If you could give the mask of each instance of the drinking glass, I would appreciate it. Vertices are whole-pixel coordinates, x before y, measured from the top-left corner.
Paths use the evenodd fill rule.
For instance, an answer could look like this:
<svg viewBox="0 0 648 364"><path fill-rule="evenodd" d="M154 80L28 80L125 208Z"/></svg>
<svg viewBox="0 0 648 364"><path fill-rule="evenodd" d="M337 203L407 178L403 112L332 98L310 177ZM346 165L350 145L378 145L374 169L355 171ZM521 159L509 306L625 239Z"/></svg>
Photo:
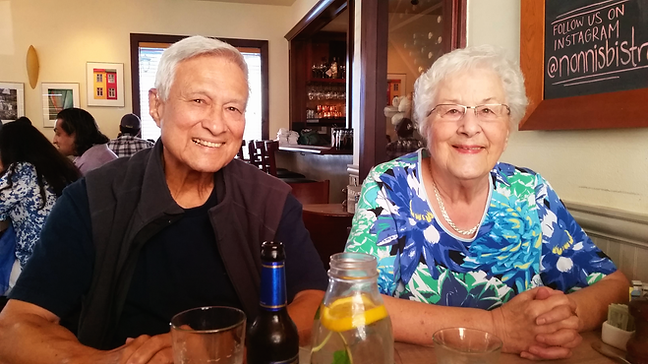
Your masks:
<svg viewBox="0 0 648 364"><path fill-rule="evenodd" d="M180 313L174 316L171 321L172 345L174 360L174 364L205 364L209 363L230 364L242 364L245 344L245 337L246 317L243 311L232 307L211 306L191 309Z"/></svg>
<svg viewBox="0 0 648 364"><path fill-rule="evenodd" d="M496 336L490 333L480 330L464 328L449 328L440 330L433 334L434 349L438 364L497 364L502 347L502 341Z"/></svg>

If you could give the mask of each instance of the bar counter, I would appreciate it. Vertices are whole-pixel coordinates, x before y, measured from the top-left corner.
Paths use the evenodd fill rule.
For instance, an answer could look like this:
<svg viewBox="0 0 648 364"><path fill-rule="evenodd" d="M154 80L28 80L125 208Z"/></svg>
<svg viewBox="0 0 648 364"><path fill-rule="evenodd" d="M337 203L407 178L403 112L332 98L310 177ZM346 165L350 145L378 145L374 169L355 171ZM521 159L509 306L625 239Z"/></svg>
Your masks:
<svg viewBox="0 0 648 364"><path fill-rule="evenodd" d="M352 155L354 151L347 149L337 149L330 146L301 145L280 145L279 148L280 151L291 152L305 153L323 155L327 154L344 155Z"/></svg>
<svg viewBox="0 0 648 364"><path fill-rule="evenodd" d="M346 194L341 191L348 185L349 176L348 178L347 166L353 162L352 150L340 150L327 146L291 145L280 145L278 152L275 154L277 167L285 168L289 170L303 174L310 179L320 181L328 179L330 182L329 203L340 203L346 199Z"/></svg>

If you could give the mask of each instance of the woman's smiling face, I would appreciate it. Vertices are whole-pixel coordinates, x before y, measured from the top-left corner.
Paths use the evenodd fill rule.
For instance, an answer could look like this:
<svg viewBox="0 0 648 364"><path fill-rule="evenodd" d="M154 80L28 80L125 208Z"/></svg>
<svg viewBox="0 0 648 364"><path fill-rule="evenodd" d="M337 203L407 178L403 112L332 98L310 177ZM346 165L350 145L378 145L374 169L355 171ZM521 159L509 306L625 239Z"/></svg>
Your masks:
<svg viewBox="0 0 648 364"><path fill-rule="evenodd" d="M434 112L429 115L430 126L427 137L432 160L438 169L444 170L455 178L468 180L482 177L488 174L497 162L506 147L510 130L510 118L507 114L495 120L486 121L477 117L472 109L467 109L465 115L457 121L444 119ZM462 71L448 76L440 83L435 104L457 104L469 106L488 104L506 104L506 98L502 83L498 75L490 69L478 68L472 70Z"/></svg>

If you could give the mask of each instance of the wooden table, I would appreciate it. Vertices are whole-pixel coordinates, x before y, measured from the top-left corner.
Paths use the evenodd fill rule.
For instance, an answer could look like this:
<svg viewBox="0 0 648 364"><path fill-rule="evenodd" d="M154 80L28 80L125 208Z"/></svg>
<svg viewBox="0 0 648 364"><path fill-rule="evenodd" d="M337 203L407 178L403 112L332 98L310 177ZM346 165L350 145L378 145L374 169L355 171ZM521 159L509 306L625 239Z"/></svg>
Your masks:
<svg viewBox="0 0 648 364"><path fill-rule="evenodd" d="M353 218L353 213L345 211L341 203L335 203L333 204L307 204L303 205L303 211L305 212L317 214L323 216L337 217L348 218Z"/></svg>
<svg viewBox="0 0 648 364"><path fill-rule="evenodd" d="M303 206L303 220L305 225L309 232L314 245L319 254L325 268L329 268L330 255L344 251L345 246L348 235L348 230L351 226L353 215L354 214L344 211L342 204L339 203L335 204L307 204Z"/></svg>
<svg viewBox="0 0 648 364"><path fill-rule="evenodd" d="M572 357L566 359L547 361L544 363L559 364L607 364L616 363L611 359L606 357L591 348L592 342L600 342L600 332L596 331L582 333L583 341L578 347L574 349ZM437 363L433 348L416 345L397 342L394 347L395 351L394 359L396 364L433 364ZM504 364L514 364L518 363L531 364L535 362L519 357L519 355L502 353L500 357L499 363Z"/></svg>

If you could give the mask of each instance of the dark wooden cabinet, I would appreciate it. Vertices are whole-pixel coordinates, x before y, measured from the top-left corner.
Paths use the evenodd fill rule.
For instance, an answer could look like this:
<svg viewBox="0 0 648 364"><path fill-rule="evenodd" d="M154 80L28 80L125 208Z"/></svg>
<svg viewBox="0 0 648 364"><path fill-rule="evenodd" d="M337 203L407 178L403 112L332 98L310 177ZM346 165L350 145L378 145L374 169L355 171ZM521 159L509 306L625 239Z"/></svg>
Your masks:
<svg viewBox="0 0 648 364"><path fill-rule="evenodd" d="M345 127L347 123L346 117L347 113L346 104L347 97L346 92L346 33L318 32L306 42L306 63L300 66L305 67L306 78L297 81L299 89L305 84L304 93L296 93L294 103L300 106L299 110L295 110L295 117L292 121L291 129L298 131L304 128L316 128L321 129L327 138L330 134L330 127Z"/></svg>
<svg viewBox="0 0 648 364"><path fill-rule="evenodd" d="M291 84L296 92L291 92L291 117L290 124L291 130L300 131L306 128L317 129L325 140L329 142L331 127L347 127L347 87L346 70L347 66L346 41L346 33L318 32L296 49L291 49L291 53L303 51L304 55L294 54L294 58L299 60L295 68L295 73L291 75Z"/></svg>
<svg viewBox="0 0 648 364"><path fill-rule="evenodd" d="M350 62L349 57L350 51L348 25L349 24L347 2L338 0L322 0L314 8L322 11L309 14L285 36L290 42L289 56L290 68L290 129L297 131L307 128L317 130L325 139L330 137L331 127L351 128L351 121L349 115L350 106L349 99L350 89L348 81L350 74L349 68ZM337 17L336 26L329 26ZM331 67L334 62L338 67Z"/></svg>

